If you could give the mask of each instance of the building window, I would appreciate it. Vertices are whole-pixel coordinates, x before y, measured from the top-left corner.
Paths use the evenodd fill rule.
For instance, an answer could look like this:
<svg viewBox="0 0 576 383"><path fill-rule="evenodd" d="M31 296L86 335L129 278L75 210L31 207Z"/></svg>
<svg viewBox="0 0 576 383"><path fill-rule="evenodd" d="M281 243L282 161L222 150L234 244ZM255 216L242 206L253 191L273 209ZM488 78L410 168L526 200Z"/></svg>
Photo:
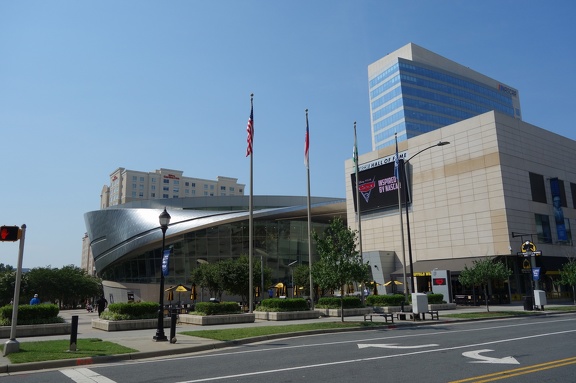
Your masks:
<svg viewBox="0 0 576 383"><path fill-rule="evenodd" d="M208 196L208 192L205 191L204 194L204 196Z"/></svg>
<svg viewBox="0 0 576 383"><path fill-rule="evenodd" d="M231 187L228 189L232 192L234 192L235 187L234 189L234 187Z"/></svg>
<svg viewBox="0 0 576 383"><path fill-rule="evenodd" d="M142 198L144 197L144 193L143 192L139 192L139 197Z"/></svg>
<svg viewBox="0 0 576 383"><path fill-rule="evenodd" d="M144 177L140 177L140 182L144 182Z"/></svg>
<svg viewBox="0 0 576 383"><path fill-rule="evenodd" d="M173 193L179 193L179 188L175 187L173 189Z"/></svg>
<svg viewBox="0 0 576 383"><path fill-rule="evenodd" d="M225 186L221 186L220 189L221 191L225 191L226 189L226 187Z"/></svg>
<svg viewBox="0 0 576 383"><path fill-rule="evenodd" d="M133 176L132 179L133 181L137 181L137 176Z"/></svg>
<svg viewBox="0 0 576 383"><path fill-rule="evenodd" d="M189 189L185 189L185 192L184 192L187 196L189 193Z"/></svg>
<svg viewBox="0 0 576 383"><path fill-rule="evenodd" d="M208 185L206 184L204 184L204 189L208 190L206 189L208 189Z"/></svg>
<svg viewBox="0 0 576 383"><path fill-rule="evenodd" d="M196 185L193 181L191 184L191 187L196 187Z"/></svg>
<svg viewBox="0 0 576 383"><path fill-rule="evenodd" d="M132 188L135 189L136 189L137 185L138 184L132 184Z"/></svg>
<svg viewBox="0 0 576 383"><path fill-rule="evenodd" d="M151 190L155 190L156 188L156 186L155 185L151 185Z"/></svg>
<svg viewBox="0 0 576 383"><path fill-rule="evenodd" d="M169 198L169 195L167 194L163 194L163 197L161 198Z"/></svg>
<svg viewBox="0 0 576 383"><path fill-rule="evenodd" d="M535 214L536 231L538 238L539 243L552 243L552 239L551 232L549 216L539 214Z"/></svg>
<svg viewBox="0 0 576 383"><path fill-rule="evenodd" d="M156 183L156 179L153 177L152 179L151 177L151 182L154 183Z"/></svg>
<svg viewBox="0 0 576 383"><path fill-rule="evenodd" d="M185 184L185 186L189 186L189 182L186 181Z"/></svg>
<svg viewBox="0 0 576 383"><path fill-rule="evenodd" d="M576 208L576 184L572 183L570 183L571 192L572 196L572 199L573 207Z"/></svg>
<svg viewBox="0 0 576 383"><path fill-rule="evenodd" d="M151 193L151 198L155 198L155 193Z"/></svg>
<svg viewBox="0 0 576 383"><path fill-rule="evenodd" d="M194 191L193 189L191 192L192 195L195 195L196 193L195 189Z"/></svg>
<svg viewBox="0 0 576 383"><path fill-rule="evenodd" d="M243 189L239 189L239 193L243 193Z"/></svg>
<svg viewBox="0 0 576 383"><path fill-rule="evenodd" d="M179 180L174 180L173 183L175 185L179 185Z"/></svg>
<svg viewBox="0 0 576 383"><path fill-rule="evenodd" d="M529 172L532 200L536 202L547 203L545 187L544 177L541 175Z"/></svg>
<svg viewBox="0 0 576 383"><path fill-rule="evenodd" d="M169 184L170 180L169 182L169 179L163 179L163 183L168 184Z"/></svg>
<svg viewBox="0 0 576 383"><path fill-rule="evenodd" d="M180 196L176 195L173 195L172 198L177 198Z"/></svg>
<svg viewBox="0 0 576 383"><path fill-rule="evenodd" d="M132 193L132 197L135 198L136 196L136 191L133 191Z"/></svg>
<svg viewBox="0 0 576 383"><path fill-rule="evenodd" d="M163 191L169 191L169 187L167 186L163 186Z"/></svg>
<svg viewBox="0 0 576 383"><path fill-rule="evenodd" d="M139 185L139 190L144 190L144 185L142 184Z"/></svg>
<svg viewBox="0 0 576 383"><path fill-rule="evenodd" d="M214 190L214 185L210 185L210 190Z"/></svg>

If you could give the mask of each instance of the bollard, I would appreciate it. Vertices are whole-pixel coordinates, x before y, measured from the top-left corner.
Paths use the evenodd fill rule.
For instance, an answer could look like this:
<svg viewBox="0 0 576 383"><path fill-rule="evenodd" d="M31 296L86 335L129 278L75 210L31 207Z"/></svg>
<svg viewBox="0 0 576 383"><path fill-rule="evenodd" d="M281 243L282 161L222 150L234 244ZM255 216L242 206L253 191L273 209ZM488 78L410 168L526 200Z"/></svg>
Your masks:
<svg viewBox="0 0 576 383"><path fill-rule="evenodd" d="M175 335L177 318L177 314L173 312L172 311L171 317L170 336L170 343L174 344L177 340Z"/></svg>
<svg viewBox="0 0 576 383"><path fill-rule="evenodd" d="M77 349L77 343L78 323L78 317L79 316L76 315L72 316L72 318L71 329L69 351L76 351Z"/></svg>

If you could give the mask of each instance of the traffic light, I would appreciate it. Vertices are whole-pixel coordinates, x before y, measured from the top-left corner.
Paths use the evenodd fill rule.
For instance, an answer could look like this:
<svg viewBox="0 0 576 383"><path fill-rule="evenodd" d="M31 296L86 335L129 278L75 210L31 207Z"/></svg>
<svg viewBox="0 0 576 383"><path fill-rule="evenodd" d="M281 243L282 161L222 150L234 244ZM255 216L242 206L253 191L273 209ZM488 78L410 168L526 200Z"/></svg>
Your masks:
<svg viewBox="0 0 576 383"><path fill-rule="evenodd" d="M0 241L10 241L14 242L19 240L21 237L21 229L17 226L1 226L0 229Z"/></svg>

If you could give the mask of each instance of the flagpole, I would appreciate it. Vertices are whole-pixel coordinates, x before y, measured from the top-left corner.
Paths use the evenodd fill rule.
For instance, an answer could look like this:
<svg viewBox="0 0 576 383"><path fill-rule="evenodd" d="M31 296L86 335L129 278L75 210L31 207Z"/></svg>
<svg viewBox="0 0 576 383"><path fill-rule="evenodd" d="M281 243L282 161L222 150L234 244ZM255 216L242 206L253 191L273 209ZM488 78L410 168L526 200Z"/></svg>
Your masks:
<svg viewBox="0 0 576 383"><path fill-rule="evenodd" d="M403 274L404 292L406 303L408 303L408 293L407 289L408 287L407 283L406 266L406 256L404 240L403 218L402 215L401 184L399 173L400 175L399 162L399 156L398 149L397 134L395 133L396 152L395 155L395 168L394 173L396 180L397 184L398 198L398 203L400 223L402 249L403 267Z"/></svg>
<svg viewBox="0 0 576 383"><path fill-rule="evenodd" d="M359 164L358 161L357 132L356 134L356 120L354 123L354 158L353 158L355 166L356 193L357 215L357 221L359 237L359 252L362 257L363 252L362 247L362 240L361 217L361 213L359 196L358 171ZM361 291L362 302L364 300L364 291ZM363 287L366 288L366 286Z"/></svg>
<svg viewBox="0 0 576 383"><path fill-rule="evenodd" d="M248 149L250 152L250 184L249 207L249 277L249 290L248 294L249 298L249 313L253 313L253 146L254 132L253 109L253 98L254 94L252 92L251 97L251 111L248 129L252 129L248 133Z"/></svg>
<svg viewBox="0 0 576 383"><path fill-rule="evenodd" d="M312 266L312 252L311 229L311 214L310 181L310 173L309 150L309 134L308 113L308 109L306 109L306 125L305 158L306 165L307 171L307 211L308 215L307 219L308 229L308 244L309 262L310 304L310 309L314 311L314 291L313 287Z"/></svg>

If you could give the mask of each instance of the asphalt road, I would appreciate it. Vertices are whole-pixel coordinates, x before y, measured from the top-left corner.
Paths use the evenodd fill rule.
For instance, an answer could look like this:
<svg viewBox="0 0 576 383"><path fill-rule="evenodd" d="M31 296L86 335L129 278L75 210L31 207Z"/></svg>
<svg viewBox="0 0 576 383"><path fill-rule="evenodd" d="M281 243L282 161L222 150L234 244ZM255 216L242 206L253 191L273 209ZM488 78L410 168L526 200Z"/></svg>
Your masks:
<svg viewBox="0 0 576 383"><path fill-rule="evenodd" d="M572 315L556 315L471 322L446 323L355 332L326 334L288 338L171 358L137 361L64 369L60 371L38 371L1 377L2 383L25 382L59 383L67 382L130 383L163 382L167 383L218 382L262 383L301 382L434 382L483 382L504 380L508 383L553 382L576 382L576 318Z"/></svg>

